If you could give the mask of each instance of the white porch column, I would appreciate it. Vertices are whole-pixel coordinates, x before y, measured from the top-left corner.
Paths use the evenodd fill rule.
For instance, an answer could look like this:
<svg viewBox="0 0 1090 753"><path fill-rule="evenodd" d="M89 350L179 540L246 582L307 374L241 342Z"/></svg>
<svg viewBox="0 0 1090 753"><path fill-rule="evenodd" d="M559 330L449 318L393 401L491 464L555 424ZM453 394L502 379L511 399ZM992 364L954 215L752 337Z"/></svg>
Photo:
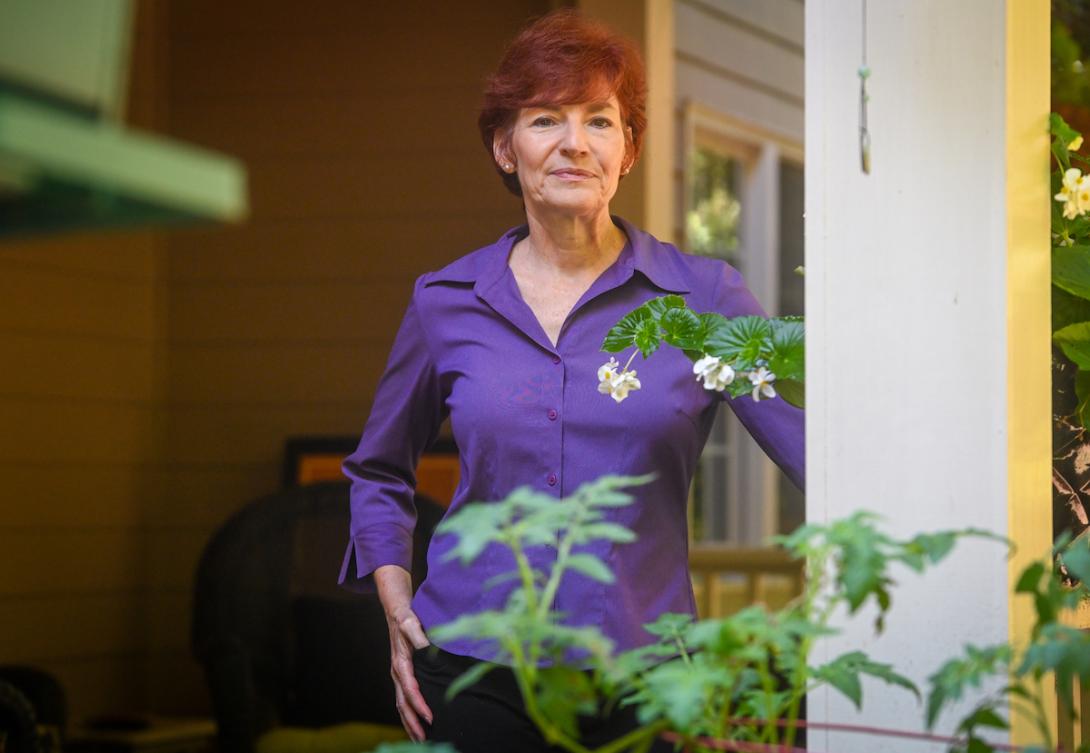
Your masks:
<svg viewBox="0 0 1090 753"><path fill-rule="evenodd" d="M926 578L898 572L893 611L885 634L876 640L867 614L844 624L844 635L823 645L819 663L855 648L892 663L919 683L967 643L986 645L1026 634L1028 615L1011 607L1009 573L1047 549L1050 537L1049 268L1047 146L1049 7L1045 0L869 1L867 22L872 173L862 175L858 150L859 68L863 54L861 0L806 3L806 281L808 352L808 520L822 523L864 507L882 514L890 531L904 537L920 531L976 526L1016 538L1022 555L1009 565L1000 545L981 542L963 544L940 570ZM922 728L924 708L905 693L874 683L865 685L863 715L836 693L817 692L808 700L810 721L858 722L896 728ZM810 748L837 753L941 749L912 742L810 732Z"/></svg>

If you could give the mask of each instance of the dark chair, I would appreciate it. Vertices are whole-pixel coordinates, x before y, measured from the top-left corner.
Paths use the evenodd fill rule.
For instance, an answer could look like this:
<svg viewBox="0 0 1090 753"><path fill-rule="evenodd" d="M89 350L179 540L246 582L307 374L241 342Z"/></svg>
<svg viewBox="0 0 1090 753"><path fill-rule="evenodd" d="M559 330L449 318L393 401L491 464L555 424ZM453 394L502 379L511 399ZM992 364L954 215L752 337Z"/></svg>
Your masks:
<svg viewBox="0 0 1090 753"><path fill-rule="evenodd" d="M287 489L252 502L229 519L214 535L203 554L197 570L191 635L194 654L204 667L219 732L219 749L240 753L252 752L259 737L277 727L319 728L351 721L399 725L389 671L389 645L385 617L376 596L351 593L337 587L336 580L348 535L348 482L331 482ZM428 498L417 495L418 522L414 542L414 585L420 583L426 570L425 549L444 508Z"/></svg>
<svg viewBox="0 0 1090 753"><path fill-rule="evenodd" d="M62 687L54 676L38 668L24 665L1 665L0 670L0 751L7 753L53 753L61 748L65 735L67 720L66 696Z"/></svg>

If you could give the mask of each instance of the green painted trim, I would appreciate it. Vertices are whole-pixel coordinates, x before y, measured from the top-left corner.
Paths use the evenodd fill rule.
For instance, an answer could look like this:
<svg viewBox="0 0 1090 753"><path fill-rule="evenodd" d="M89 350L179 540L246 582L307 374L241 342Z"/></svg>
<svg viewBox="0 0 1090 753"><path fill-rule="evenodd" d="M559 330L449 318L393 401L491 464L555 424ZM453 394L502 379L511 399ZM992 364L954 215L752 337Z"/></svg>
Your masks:
<svg viewBox="0 0 1090 753"><path fill-rule="evenodd" d="M49 184L81 187L91 193L111 195L119 201L157 207L160 212L194 219L232 221L244 220L248 211L246 169L240 161L217 153L134 132L106 122L89 121L28 100L10 92L0 91L0 171L17 171L20 184L37 187Z"/></svg>

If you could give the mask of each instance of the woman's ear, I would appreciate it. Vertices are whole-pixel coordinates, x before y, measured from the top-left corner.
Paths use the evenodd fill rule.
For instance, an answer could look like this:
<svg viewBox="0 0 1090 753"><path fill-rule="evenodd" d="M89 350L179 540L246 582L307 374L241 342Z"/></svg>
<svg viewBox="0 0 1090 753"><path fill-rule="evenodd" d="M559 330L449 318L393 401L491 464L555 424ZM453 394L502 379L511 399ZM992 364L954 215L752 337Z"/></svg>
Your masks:
<svg viewBox="0 0 1090 753"><path fill-rule="evenodd" d="M634 150L634 137L631 127L626 125L625 128L625 154L622 160L620 175L627 175L635 164Z"/></svg>
<svg viewBox="0 0 1090 753"><path fill-rule="evenodd" d="M498 167L505 173L513 173L517 170L517 165L511 153L509 136L505 130L498 129L494 132L493 139L493 152L495 161Z"/></svg>

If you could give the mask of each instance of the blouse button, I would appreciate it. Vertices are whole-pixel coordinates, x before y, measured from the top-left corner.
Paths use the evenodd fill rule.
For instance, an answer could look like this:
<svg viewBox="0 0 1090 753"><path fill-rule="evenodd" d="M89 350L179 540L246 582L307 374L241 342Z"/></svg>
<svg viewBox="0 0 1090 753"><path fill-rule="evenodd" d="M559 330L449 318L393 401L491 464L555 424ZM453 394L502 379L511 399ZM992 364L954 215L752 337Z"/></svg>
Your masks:
<svg viewBox="0 0 1090 753"><path fill-rule="evenodd" d="M552 362L555 364L559 364L561 361L561 357L558 355L554 355L552 358Z"/></svg>
<svg viewBox="0 0 1090 753"><path fill-rule="evenodd" d="M558 416L558 412L554 409L549 409L547 415L549 420L555 421Z"/></svg>
<svg viewBox="0 0 1090 753"><path fill-rule="evenodd" d="M558 480L556 474L550 474L547 479L548 486L555 486Z"/></svg>

